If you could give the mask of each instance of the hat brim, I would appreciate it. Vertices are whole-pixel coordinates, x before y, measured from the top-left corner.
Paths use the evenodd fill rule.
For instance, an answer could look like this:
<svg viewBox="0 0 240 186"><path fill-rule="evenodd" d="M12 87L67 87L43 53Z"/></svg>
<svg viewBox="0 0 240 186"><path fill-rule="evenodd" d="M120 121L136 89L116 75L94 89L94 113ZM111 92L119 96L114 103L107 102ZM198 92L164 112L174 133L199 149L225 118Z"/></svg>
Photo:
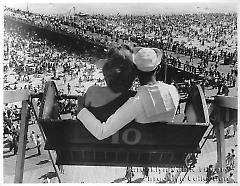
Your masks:
<svg viewBox="0 0 240 186"><path fill-rule="evenodd" d="M102 59L98 60L98 62L96 64L97 68L102 69L105 64L107 63L108 59Z"/></svg>
<svg viewBox="0 0 240 186"><path fill-rule="evenodd" d="M159 62L160 65L161 61L163 53L160 49L156 48L149 48L153 50L154 50L157 55L157 59ZM134 47L133 50L134 55L136 55L136 53L140 50L144 48L145 47ZM134 65L135 64L135 60L133 60Z"/></svg>

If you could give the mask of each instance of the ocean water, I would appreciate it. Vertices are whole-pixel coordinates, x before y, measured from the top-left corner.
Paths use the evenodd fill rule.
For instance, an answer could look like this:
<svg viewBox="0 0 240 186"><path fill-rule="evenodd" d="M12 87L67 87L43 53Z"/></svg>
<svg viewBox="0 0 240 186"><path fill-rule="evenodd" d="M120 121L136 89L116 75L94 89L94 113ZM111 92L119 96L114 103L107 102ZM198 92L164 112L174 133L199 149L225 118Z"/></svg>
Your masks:
<svg viewBox="0 0 240 186"><path fill-rule="evenodd" d="M207 13L222 12L220 13L237 12L238 7L236 3L180 3L82 3L84 2L78 3L16 3L10 2L12 3L5 3L6 6L26 10L33 12L45 14L63 14L67 15L80 12L88 14L107 14L105 15L121 13L122 14L136 14L140 15L153 14L166 14L199 13Z"/></svg>

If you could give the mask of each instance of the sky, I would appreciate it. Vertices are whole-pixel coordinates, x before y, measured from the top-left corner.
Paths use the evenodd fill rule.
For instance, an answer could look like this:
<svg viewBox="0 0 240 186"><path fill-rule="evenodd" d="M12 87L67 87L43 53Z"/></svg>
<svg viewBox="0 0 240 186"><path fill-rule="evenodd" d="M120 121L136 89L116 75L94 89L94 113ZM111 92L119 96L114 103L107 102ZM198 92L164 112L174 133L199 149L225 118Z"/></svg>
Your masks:
<svg viewBox="0 0 240 186"><path fill-rule="evenodd" d="M157 2L151 3L144 2L138 3L110 3L112 2L104 3L88 3L81 1L81 3L65 3L68 1L61 1L61 3L17 3L16 2L5 3L6 6L26 10L28 5L29 11L33 12L49 14L70 14L74 12L74 6L75 8L75 12L82 12L88 14L93 14L97 13L104 14L117 14L118 12L121 14L156 14L189 13L212 12L219 12L223 13L232 12L237 12L237 6L236 2L230 3L232 2L226 3L186 3L155 3Z"/></svg>

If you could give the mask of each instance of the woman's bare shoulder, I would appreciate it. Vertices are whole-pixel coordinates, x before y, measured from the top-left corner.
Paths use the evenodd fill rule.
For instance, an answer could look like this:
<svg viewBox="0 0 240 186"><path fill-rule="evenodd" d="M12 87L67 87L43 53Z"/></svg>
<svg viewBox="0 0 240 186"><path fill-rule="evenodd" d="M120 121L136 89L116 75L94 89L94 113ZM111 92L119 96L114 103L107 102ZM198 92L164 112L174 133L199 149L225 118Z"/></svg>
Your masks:
<svg viewBox="0 0 240 186"><path fill-rule="evenodd" d="M93 98L96 96L93 96L97 94L95 93L99 91L98 90L100 87L96 85L93 85L89 87L86 92L84 96L85 98L85 106L89 106L93 100Z"/></svg>
<svg viewBox="0 0 240 186"><path fill-rule="evenodd" d="M98 102L100 97L101 97L101 99L104 94L105 87L103 87L96 85L92 85L94 86L89 87L85 95L85 105L87 106L92 104L90 103L93 103Z"/></svg>
<svg viewBox="0 0 240 186"><path fill-rule="evenodd" d="M102 87L97 85L94 85L90 86L87 90L85 95L85 99L89 100L93 99L97 96L98 97L103 91L104 87Z"/></svg>
<svg viewBox="0 0 240 186"><path fill-rule="evenodd" d="M93 85L91 86L87 89L86 95L96 94L96 92L98 92L102 90L104 88L98 85Z"/></svg>

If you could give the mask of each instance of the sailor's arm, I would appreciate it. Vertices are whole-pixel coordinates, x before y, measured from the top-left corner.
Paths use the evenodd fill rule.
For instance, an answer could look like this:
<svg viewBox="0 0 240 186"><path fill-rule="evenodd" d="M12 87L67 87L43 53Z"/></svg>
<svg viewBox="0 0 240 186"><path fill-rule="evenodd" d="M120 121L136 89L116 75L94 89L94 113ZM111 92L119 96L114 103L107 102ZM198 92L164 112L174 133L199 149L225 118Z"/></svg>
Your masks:
<svg viewBox="0 0 240 186"><path fill-rule="evenodd" d="M95 117L88 109L84 108L78 113L77 117L82 123L89 131L93 135L99 140L105 139L106 138L112 135L136 118L137 115L139 114L141 105L140 106L140 101L138 96L136 96L132 98L129 98L127 102L122 105L114 114L109 117L107 121L102 123L102 122Z"/></svg>

